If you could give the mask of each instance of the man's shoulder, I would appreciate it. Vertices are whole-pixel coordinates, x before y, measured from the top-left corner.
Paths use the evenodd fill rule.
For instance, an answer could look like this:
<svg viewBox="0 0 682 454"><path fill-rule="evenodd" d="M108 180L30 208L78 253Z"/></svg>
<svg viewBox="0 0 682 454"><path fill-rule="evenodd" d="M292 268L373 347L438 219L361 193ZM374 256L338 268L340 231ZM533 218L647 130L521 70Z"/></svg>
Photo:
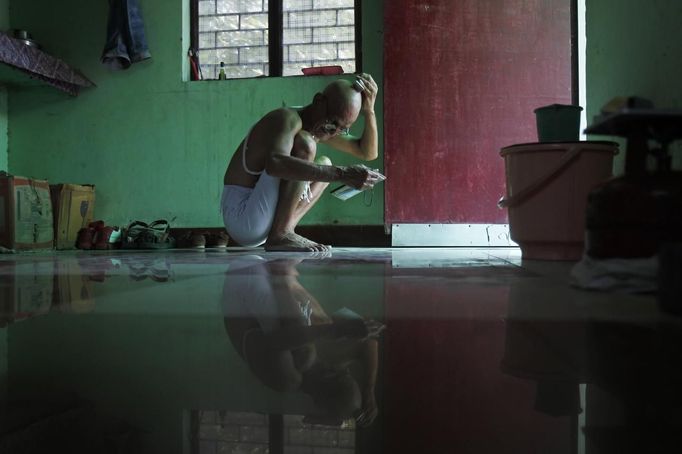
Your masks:
<svg viewBox="0 0 682 454"><path fill-rule="evenodd" d="M302 124L301 119L296 110L284 107L273 110L265 115L263 119L265 122L273 126L278 126L287 129L300 129Z"/></svg>

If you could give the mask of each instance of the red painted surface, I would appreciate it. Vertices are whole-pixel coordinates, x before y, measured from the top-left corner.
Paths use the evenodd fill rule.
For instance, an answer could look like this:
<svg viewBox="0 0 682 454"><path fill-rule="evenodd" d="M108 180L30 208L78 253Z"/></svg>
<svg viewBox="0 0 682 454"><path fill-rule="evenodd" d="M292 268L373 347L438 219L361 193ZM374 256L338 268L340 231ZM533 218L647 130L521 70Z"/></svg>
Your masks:
<svg viewBox="0 0 682 454"><path fill-rule="evenodd" d="M506 223L506 211L497 208L496 203L504 191L504 163L498 152L503 146L537 140L533 109L542 105L571 102L571 65L570 0L392 0L385 4L384 115L386 190L385 223Z"/></svg>

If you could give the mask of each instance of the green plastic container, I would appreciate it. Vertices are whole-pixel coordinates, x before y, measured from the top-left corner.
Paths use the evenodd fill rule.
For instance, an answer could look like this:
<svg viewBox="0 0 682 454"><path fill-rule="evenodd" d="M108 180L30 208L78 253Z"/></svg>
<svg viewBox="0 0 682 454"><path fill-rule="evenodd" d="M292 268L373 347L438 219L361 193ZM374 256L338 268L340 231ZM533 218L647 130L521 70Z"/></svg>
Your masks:
<svg viewBox="0 0 682 454"><path fill-rule="evenodd" d="M535 109L538 135L539 142L572 142L579 141L580 133L580 123L581 113L583 109L581 106L571 105L552 104Z"/></svg>

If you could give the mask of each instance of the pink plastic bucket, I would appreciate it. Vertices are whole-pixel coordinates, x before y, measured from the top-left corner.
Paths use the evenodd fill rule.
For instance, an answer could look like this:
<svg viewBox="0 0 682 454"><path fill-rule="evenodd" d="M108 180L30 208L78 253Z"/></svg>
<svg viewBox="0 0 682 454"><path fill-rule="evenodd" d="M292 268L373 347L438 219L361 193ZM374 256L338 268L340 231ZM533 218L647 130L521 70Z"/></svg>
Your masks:
<svg viewBox="0 0 682 454"><path fill-rule="evenodd" d="M519 245L524 259L553 260L579 260L582 256L584 247L585 215L588 194L596 185L609 179L612 175L613 158L618 151L617 143L586 141L582 142L521 144L503 148L499 154L505 159L507 195L500 200L499 206L508 208L511 239Z"/></svg>

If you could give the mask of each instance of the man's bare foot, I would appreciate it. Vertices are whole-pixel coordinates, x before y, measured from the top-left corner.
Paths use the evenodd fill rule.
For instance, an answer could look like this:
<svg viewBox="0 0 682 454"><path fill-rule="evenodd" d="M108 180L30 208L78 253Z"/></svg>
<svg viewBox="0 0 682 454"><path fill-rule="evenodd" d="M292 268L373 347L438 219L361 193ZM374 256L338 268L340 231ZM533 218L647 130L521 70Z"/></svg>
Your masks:
<svg viewBox="0 0 682 454"><path fill-rule="evenodd" d="M268 239L264 246L266 251L306 252L323 252L331 250L331 246L320 244L307 239L293 232L288 232L280 236L268 238Z"/></svg>

